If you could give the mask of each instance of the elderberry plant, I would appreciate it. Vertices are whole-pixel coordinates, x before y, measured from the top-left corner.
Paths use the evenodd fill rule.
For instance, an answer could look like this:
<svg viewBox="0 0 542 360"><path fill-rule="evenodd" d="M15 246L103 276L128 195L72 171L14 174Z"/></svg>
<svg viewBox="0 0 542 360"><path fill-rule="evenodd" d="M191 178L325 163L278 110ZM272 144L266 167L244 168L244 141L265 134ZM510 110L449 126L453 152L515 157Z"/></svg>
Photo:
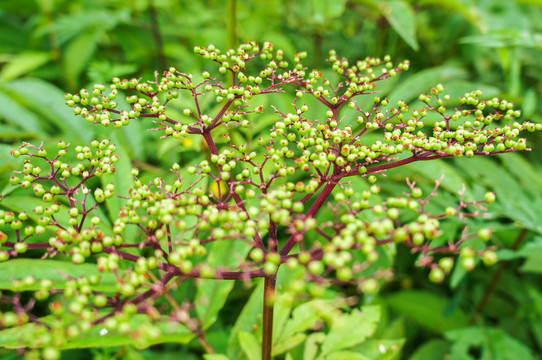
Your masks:
<svg viewBox="0 0 542 360"><path fill-rule="evenodd" d="M408 60L394 65L388 56L351 62L330 51L328 60L332 70L327 78L318 70L308 70L303 63L306 53L295 54L292 65L274 45L249 43L224 53L212 46L194 49L198 55L217 64L218 75L206 71L195 77L172 68L151 80L114 78L110 87L100 84L76 94L66 94L66 104L88 123L121 129L134 121L149 122L162 139L190 140L204 143L204 159L193 164L172 162L169 176L143 182L136 167L131 172L135 186L126 188L107 183L119 160L115 146L109 139L95 140L88 145L73 145L60 141L54 151L49 145L24 143L11 154L25 159L23 166L10 180L15 187L32 190L37 199L31 212L0 210L0 259L11 280L3 284L0 337L8 336L2 347L32 349L27 354L50 359L58 358L60 350L74 347L107 346L131 343L143 347L162 342L188 342L196 338L209 355L215 351L205 335L225 301L209 307L216 282L229 284L219 290L228 293L232 279L250 284L253 279L264 278L262 315L257 333L261 336L262 359L284 353L307 338L273 351L273 317L278 269L287 269L290 280L279 292L293 298L321 297L329 286L352 285L362 293L375 294L383 280L391 277L391 261L396 246L406 246L419 255L417 265L428 269L430 280L441 283L459 258L459 266L472 271L480 257L487 266L498 261L493 246L485 245L491 238L490 228L472 232L468 226L453 238L440 231L441 222L483 216L487 205L495 200L494 192L477 201L467 201L461 189L457 203L439 212L429 202L437 195L440 179L428 195L408 179L403 193L383 199L377 179L393 168L419 161L491 155L527 150L526 141L518 134L542 129L542 125L516 121L520 114L509 101L496 99L481 100L481 91L468 93L453 105L442 84L419 96L419 105L412 109L400 100L396 105L378 96L377 84L410 68ZM177 290L189 279L196 281L198 300ZM276 100L280 93L293 94L289 105ZM107 204L114 199L123 202L117 214ZM320 359L332 353L334 348L323 343ZM48 311L35 309L36 304L48 304Z"/></svg>

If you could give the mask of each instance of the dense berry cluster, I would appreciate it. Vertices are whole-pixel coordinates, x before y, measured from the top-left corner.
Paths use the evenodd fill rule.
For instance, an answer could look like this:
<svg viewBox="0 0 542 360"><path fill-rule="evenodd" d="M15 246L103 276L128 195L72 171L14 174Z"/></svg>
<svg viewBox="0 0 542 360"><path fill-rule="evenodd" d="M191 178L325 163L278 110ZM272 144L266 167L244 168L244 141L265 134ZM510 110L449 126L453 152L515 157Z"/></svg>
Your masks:
<svg viewBox="0 0 542 360"><path fill-rule="evenodd" d="M260 46L250 43L224 53L212 46L194 49L197 54L216 63L220 74L229 74L229 81L223 81L206 71L196 77L171 68L151 81L114 78L110 87L102 84L75 94L66 94L66 104L89 123L119 128L135 121L151 121L162 138L201 138L210 154L194 166L173 163L169 172L174 176L145 183L139 180L139 170L133 169L134 186L119 196L112 184L101 186L93 179L114 173L118 157L110 140L94 141L88 146L73 147L61 141L55 154L48 153L43 145L24 144L11 154L25 159L22 171L11 178L11 185L32 189L40 203L31 214L0 211L0 261L12 261L28 250L42 249L44 258L69 256L74 264L95 265L103 277L114 279L112 287L100 287L100 276L72 278L61 289L48 279L14 278L14 292L0 297L16 310L0 315L0 323L7 328L29 322L54 331L23 341L22 346L45 347L44 356L55 359L55 350L95 327L143 338L147 344L160 337L160 323L173 322L187 327L188 333L206 343L202 326L188 303L169 294L185 278L228 280L274 279L281 265L298 271L299 277L284 291L294 295L308 292L316 297L333 284L351 284L368 293L378 291L379 280L390 276L389 269L380 267L378 260L401 243L420 255L417 265L430 268L429 279L440 283L452 269L458 253L460 265L471 271L479 257L488 265L498 261L492 247L472 247L472 239L487 241L492 237L489 228L471 234L467 227L454 241L443 241L440 221L479 216L496 197L489 192L484 200L467 202L460 191L458 204L436 213L429 212L426 205L436 194L440 181L427 196L412 182L408 182L408 193L383 199L377 179L387 170L413 162L454 157L497 154L528 149L520 132L541 130L542 125L514 120L521 115L507 100L481 100L481 91L475 91L452 103L442 84L419 96L419 105L409 107L403 100L395 104L377 95L377 83L408 69L408 60L394 65L387 56L349 63L331 51L328 59L334 74L329 80L319 70L308 70L303 64L306 53L295 54L292 64L268 42ZM50 302L51 316L41 320L32 315L32 303L20 305L20 291L34 289L36 300L44 300L51 294L63 294L63 300ZM216 243L227 243L236 251L225 263L215 264L212 251ZM103 204L114 198L124 200L119 213L106 215ZM246 144L232 139L232 132L260 129ZM275 94L285 92L292 94L291 109L272 102ZM137 328L129 321L134 313L145 314L149 321ZM260 128L264 113L275 118L267 128ZM380 134L379 139L369 143L365 138L368 133ZM155 302L165 297L169 303L157 310Z"/></svg>

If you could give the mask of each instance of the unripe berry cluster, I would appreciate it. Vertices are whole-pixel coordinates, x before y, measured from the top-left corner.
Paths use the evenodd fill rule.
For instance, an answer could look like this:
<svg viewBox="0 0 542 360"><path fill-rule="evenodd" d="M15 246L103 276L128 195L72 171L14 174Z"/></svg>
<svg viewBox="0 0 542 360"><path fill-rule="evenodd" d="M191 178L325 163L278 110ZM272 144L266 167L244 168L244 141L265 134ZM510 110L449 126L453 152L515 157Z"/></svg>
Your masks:
<svg viewBox="0 0 542 360"><path fill-rule="evenodd" d="M66 104L89 123L121 127L136 121L151 121L164 138L199 138L209 152L190 166L172 163L170 177L143 183L136 168L131 171L135 185L120 194L112 183L100 187L91 179L115 174L116 148L109 140L93 141L88 145L73 147L60 140L55 154L48 148L25 143L11 154L16 157L26 157L21 169L10 180L11 185L31 190L40 201L31 214L0 210L0 261L7 261L31 250L43 250L46 258L66 254L75 265L96 266L100 273L115 280L115 288L104 291L99 277L70 278L61 290L49 282L40 282L35 298L43 301L51 294L63 293L66 301L49 303L51 314L56 318L71 316L72 321L44 325L54 331L39 335L33 344L44 346L49 357L71 339L95 327L124 334L136 333L151 342L160 336L159 322L172 321L186 325L195 336L202 336L201 325L189 305L179 304L168 295L178 279L248 280L262 277L272 279L283 265L299 274L286 290L295 295L305 293L320 297L327 286L351 284L366 293L375 293L383 281L391 276L390 269L378 268L379 260L391 263L395 246L406 246L419 255L417 265L428 268L430 280L441 283L457 264L471 271L480 257L487 266L498 260L492 247L482 245L491 239L491 228L463 233L454 241L443 242L442 221L480 216L486 203L495 202L495 193L488 193L482 201L465 202L460 191L458 204L433 214L426 206L436 194L441 180L429 194L408 180L409 193L383 199L377 177L387 170L414 162L444 158L485 155L528 150L522 132L542 131L542 125L514 120L521 115L509 102L496 98L483 101L481 91L470 92L453 104L441 83L418 99L422 105L412 109L402 100L392 105L388 99L375 96L379 82L409 69L409 61L394 64L388 56L366 59L352 63L331 51L327 60L340 80L334 83L317 70L309 70L303 63L306 53L295 54L290 60L271 44L249 43L223 53L212 45L195 49L196 54L215 63L217 77L206 71L196 75L186 74L172 68L150 81L114 78L111 85L96 84L93 89L66 95ZM18 307L18 312L5 312L0 319L3 327L16 326L29 321L40 324L31 314L31 307ZM292 94L291 108L283 109L280 101L265 109L262 101L284 92ZM230 244L235 253L222 264L216 264L218 244ZM122 200L120 212L106 217L109 199ZM135 332L129 320L136 314L150 320ZM32 279L13 280L21 291L32 285ZM153 304L165 295L170 303L159 312ZM17 305L15 298L2 297L2 301ZM368 133L380 137L367 142ZM222 74L229 74L230 81L221 80ZM242 142L233 133L247 136ZM372 100L357 103L361 96ZM428 123L429 115L439 120Z"/></svg>

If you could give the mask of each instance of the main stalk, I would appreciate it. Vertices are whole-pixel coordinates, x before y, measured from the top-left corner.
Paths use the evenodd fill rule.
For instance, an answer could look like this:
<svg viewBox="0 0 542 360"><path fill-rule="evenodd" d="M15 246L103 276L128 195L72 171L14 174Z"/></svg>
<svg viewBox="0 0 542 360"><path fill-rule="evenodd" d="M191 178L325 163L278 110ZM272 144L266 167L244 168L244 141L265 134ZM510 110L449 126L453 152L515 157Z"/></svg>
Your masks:
<svg viewBox="0 0 542 360"><path fill-rule="evenodd" d="M275 295L276 278L276 274L274 275L265 277L264 290L263 313L263 321L262 344L262 360L271 360L272 356L273 322L273 315Z"/></svg>

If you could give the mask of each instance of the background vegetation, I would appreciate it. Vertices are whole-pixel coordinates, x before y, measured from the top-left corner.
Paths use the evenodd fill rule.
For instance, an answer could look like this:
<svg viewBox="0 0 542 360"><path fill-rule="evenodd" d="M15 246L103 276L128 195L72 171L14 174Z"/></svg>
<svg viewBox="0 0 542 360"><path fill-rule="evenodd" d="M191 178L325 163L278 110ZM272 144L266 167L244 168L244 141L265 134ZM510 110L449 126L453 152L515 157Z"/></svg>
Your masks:
<svg viewBox="0 0 542 360"><path fill-rule="evenodd" d="M155 142L137 123L110 134L75 119L71 110L64 105L64 92L109 82L112 76L153 78L153 72L173 66L187 73L201 71L203 63L192 51L194 46L212 43L221 49L246 41L271 41L288 55L307 50L313 66L320 68L329 48L351 60L388 54L395 60L411 59L411 70L389 81L381 96L393 103L400 99L409 102L438 83L443 83L453 98L473 89L482 89L486 98L497 96L514 102L522 108L525 120L542 122L539 100L542 90L542 3L538 0L388 0L262 0L258 1L118 0L21 0L0 2L0 184L6 184L0 193L10 192L9 179L18 162L9 156L11 149L22 141L56 143L59 139L76 144L102 135L112 138L128 158L151 178L166 171L160 169L175 160L182 163L205 155L199 144L186 141L181 148L171 141ZM374 359L442 359L446 353L453 359L533 359L542 357L542 185L541 137L531 136L527 144L535 151L523 154L508 154L497 159L481 158L442 161L411 165L389 172L387 179L379 183L384 193L391 194L404 189L397 181L407 176L428 191L442 173L446 176L437 201L445 205L465 183L467 196L482 198L486 191L496 191L498 201L491 207L495 241L503 248L498 253L503 262L490 268L482 266L467 275L458 267L443 285L434 285L427 280L427 272L414 267L415 259L400 248L394 266L395 276L376 297L359 298L357 302L382 305L382 316L375 337L396 345L396 351L374 352ZM130 347L67 351L62 358L128 359L167 358L199 359L201 350L195 342L186 346L164 345L138 351ZM225 349L228 345L228 335L239 313L248 309L251 290L238 284L230 294L217 322L209 330L209 340ZM0 349L1 358L16 358L17 354ZM5 200L0 206L10 210L18 205Z"/></svg>

